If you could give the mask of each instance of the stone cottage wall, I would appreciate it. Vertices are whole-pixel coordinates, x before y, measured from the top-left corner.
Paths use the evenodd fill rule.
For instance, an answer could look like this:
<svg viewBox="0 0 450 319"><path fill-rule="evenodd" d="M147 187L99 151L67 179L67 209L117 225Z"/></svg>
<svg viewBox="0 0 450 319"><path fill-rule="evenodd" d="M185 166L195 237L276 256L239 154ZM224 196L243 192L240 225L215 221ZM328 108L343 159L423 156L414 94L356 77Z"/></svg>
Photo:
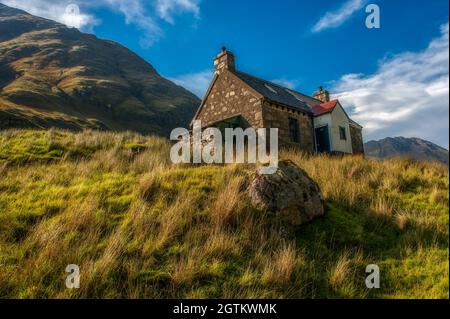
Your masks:
<svg viewBox="0 0 450 319"><path fill-rule="evenodd" d="M353 152L353 154L358 155L364 155L364 147L363 143L362 130L359 128L355 127L352 125L350 125L350 132L352 144Z"/></svg>
<svg viewBox="0 0 450 319"><path fill-rule="evenodd" d="M259 128L263 127L261 100L252 92L234 75L227 71L219 76L212 88L208 96L202 109L196 119L201 120L203 128L221 121L227 119L240 115L243 120L243 128L250 127Z"/></svg>
<svg viewBox="0 0 450 319"><path fill-rule="evenodd" d="M312 117L305 113L281 106L268 102L264 102L263 107L264 128L279 128L279 143L281 147L299 147L301 150L312 153L315 151ZM289 118L297 119L299 124L300 142L299 144L291 142L289 128Z"/></svg>

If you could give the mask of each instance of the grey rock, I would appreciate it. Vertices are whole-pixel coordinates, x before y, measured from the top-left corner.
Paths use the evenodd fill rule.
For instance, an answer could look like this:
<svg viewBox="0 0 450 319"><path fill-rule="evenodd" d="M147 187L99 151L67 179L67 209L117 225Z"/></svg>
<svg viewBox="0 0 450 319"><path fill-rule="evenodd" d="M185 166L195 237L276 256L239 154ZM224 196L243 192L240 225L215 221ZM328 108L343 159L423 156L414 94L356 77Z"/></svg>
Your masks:
<svg viewBox="0 0 450 319"><path fill-rule="evenodd" d="M281 161L276 173L272 175L263 175L256 171L248 176L244 184L245 190L252 205L262 210L273 212L278 215L285 221L296 226L309 222L325 214L325 203L321 192L318 185L308 176L306 172L290 161Z"/></svg>

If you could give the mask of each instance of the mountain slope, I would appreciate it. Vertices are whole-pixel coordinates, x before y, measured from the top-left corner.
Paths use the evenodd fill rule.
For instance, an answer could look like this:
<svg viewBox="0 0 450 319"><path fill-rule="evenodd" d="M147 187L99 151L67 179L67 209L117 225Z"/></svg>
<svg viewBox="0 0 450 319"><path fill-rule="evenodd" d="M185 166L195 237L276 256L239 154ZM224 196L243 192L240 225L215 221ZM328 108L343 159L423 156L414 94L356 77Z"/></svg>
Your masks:
<svg viewBox="0 0 450 319"><path fill-rule="evenodd" d="M102 40L90 34L85 34L55 22L30 15L23 11L14 9L0 4L0 128L29 126L77 129L90 127L117 130L130 130L146 133L166 134L175 127L186 127L200 102L198 98L183 88L161 77L151 65L132 52L115 42Z"/></svg>
<svg viewBox="0 0 450 319"><path fill-rule="evenodd" d="M370 141L365 144L365 152L368 157L386 159L386 158L401 157L408 157L419 160L425 160L438 161L447 164L449 163L449 151L433 143L417 138L411 138L397 137L395 138L388 138L378 141Z"/></svg>
<svg viewBox="0 0 450 319"><path fill-rule="evenodd" d="M363 298L449 298L449 188L448 169L442 164L398 160L386 161L367 161L358 157L315 157L293 151L282 151L279 158L291 160L304 170L321 188L329 211L321 218L297 228L284 224L277 214L265 213L252 206L241 191L243 179L254 171L254 165L174 165L169 161L170 144L163 138L120 133L87 131L75 133L56 130L16 130L0 132L0 298L80 298L84 299L113 298L210 298L241 299L318 298L322 299ZM81 289L66 289L64 268L69 264L79 265L81 272ZM369 263L379 265L382 277L380 289L366 289L366 267Z"/></svg>

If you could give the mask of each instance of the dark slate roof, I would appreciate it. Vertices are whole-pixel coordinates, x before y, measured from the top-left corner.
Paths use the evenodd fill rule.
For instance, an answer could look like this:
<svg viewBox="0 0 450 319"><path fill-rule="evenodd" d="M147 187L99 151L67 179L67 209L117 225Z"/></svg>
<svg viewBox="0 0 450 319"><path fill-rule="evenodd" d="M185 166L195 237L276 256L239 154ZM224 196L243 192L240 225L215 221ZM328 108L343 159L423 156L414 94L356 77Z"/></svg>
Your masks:
<svg viewBox="0 0 450 319"><path fill-rule="evenodd" d="M312 113L312 107L323 102L313 98L292 90L271 82L263 80L245 73L236 70L235 74L242 80L252 88L259 93L269 100L273 102L288 106L305 112Z"/></svg>

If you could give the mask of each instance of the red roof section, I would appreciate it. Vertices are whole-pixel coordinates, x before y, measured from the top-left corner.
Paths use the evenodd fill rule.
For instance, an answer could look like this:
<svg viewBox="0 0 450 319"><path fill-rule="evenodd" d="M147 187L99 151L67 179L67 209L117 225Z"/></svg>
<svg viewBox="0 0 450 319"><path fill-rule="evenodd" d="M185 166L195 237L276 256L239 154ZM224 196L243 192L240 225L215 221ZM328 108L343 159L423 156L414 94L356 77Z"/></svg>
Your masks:
<svg viewBox="0 0 450 319"><path fill-rule="evenodd" d="M319 116L324 114L331 113L335 108L337 106L338 100L334 100L318 105L317 105L312 108L314 115L315 116Z"/></svg>

